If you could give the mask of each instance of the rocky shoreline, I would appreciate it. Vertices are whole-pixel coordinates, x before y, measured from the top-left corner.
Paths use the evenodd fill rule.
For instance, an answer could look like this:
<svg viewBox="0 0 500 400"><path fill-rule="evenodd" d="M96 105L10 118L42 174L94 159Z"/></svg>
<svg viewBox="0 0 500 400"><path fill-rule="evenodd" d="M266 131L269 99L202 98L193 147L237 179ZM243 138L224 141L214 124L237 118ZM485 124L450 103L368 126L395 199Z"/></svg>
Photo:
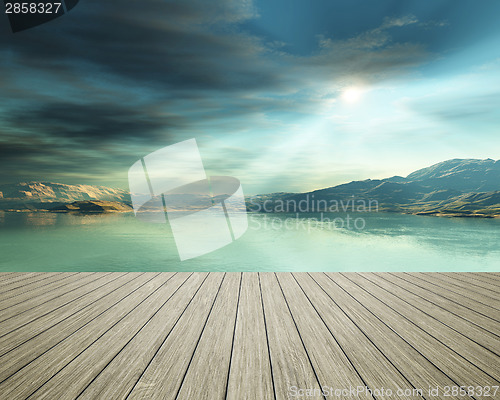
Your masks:
<svg viewBox="0 0 500 400"><path fill-rule="evenodd" d="M491 214L479 213L467 211L462 212L444 211L424 211L412 213L413 215L424 216L449 217L450 218L480 218L491 219L500 218L500 214Z"/></svg>

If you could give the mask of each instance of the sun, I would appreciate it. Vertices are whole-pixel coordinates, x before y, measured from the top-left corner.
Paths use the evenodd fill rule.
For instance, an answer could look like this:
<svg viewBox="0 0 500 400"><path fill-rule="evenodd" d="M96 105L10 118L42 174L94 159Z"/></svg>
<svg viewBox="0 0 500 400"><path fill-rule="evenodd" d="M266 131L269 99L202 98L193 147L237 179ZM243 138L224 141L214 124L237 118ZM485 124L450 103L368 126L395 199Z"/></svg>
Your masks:
<svg viewBox="0 0 500 400"><path fill-rule="evenodd" d="M358 88L354 87L347 87L343 92L341 96L344 101L348 103L354 103L360 100L362 95L362 91Z"/></svg>

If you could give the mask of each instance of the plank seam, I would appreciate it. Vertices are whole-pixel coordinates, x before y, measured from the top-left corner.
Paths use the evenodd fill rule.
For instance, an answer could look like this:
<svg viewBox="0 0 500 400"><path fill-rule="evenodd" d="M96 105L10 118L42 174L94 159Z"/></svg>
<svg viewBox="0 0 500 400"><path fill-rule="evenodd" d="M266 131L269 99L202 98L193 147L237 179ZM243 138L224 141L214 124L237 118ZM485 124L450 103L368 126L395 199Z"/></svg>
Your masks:
<svg viewBox="0 0 500 400"><path fill-rule="evenodd" d="M478 273L457 273L458 275L472 279L482 283L493 284L491 281L492 279L495 283L495 285L500 282L492 277L488 278L489 280L490 278L490 282L488 282L482 279L478 279L482 277L486 279L488 279L482 275L478 275Z"/></svg>
<svg viewBox="0 0 500 400"><path fill-rule="evenodd" d="M492 317L488 315L476 310L447 297L436 292L432 292L431 290L420 285L416 283L398 276L391 273L387 273L389 274L407 282L424 290L438 296L443 298L447 301L449 301L459 305L470 310L471 311L481 315L498 323L500 323L500 321L499 321Z"/></svg>
<svg viewBox="0 0 500 400"><path fill-rule="evenodd" d="M110 292L103 296L97 299L80 309L71 314L63 319L40 332L21 343L12 348L6 352L0 355L0 358L33 339L68 319L81 312L92 305L100 301L107 296L141 276L141 275L137 276L117 287ZM102 312L98 314L93 318L89 321L60 341L56 345L60 343L68 338L98 317L131 294L141 287L141 286L128 294L108 308ZM155 278L154 277L145 282L146 283ZM55 345L50 348L47 351L56 346ZM45 352L39 355L42 356ZM23 365L20 369L25 367ZM35 359L30 362L36 360Z"/></svg>
<svg viewBox="0 0 500 400"><path fill-rule="evenodd" d="M243 272L241 272L240 275L240 279L239 286L237 303L234 324L232 341L230 354L229 361L227 377L224 398L225 399L227 400L228 390L230 377L232 360L234 347L234 343L236 334L236 328L238 320L238 315L240 299L243 276Z"/></svg>
<svg viewBox="0 0 500 400"><path fill-rule="evenodd" d="M22 272L20 273L11 273L16 276L13 276L8 278L1 281L1 282L5 282L7 283L1 283L0 286L7 286L9 285L18 283L31 278L36 278L41 276L45 273L41 272ZM7 282L13 280L14 278L14 282ZM15 280L16 278L20 278L16 280ZM2 293L4 292L0 292L0 294Z"/></svg>
<svg viewBox="0 0 500 400"><path fill-rule="evenodd" d="M312 370L314 374L319 387L320 388L322 388L322 385L320 381L309 354L301 334L294 317L290 308L288 302L284 293L282 287L275 271L274 275L279 287L286 305L293 322L300 340L301 342L307 357ZM326 400L326 398L322 390L322 397Z"/></svg>
<svg viewBox="0 0 500 400"><path fill-rule="evenodd" d="M457 386L461 386L446 373L437 366L429 359L411 344L407 340L391 327L388 325L379 317L370 310L351 294L341 286L337 283L327 274L325 274L331 281L352 298L365 309L377 319L391 331L395 334L412 348L439 371Z"/></svg>
<svg viewBox="0 0 500 400"><path fill-rule="evenodd" d="M476 344L481 347L495 355L495 356L500 357L496 352L477 342L474 339L470 338L461 332L457 330L451 326L441 321L430 314L422 310L418 307L407 301L402 298L398 298L402 301L440 323L461 335L465 338ZM368 291L347 277L345 277L362 289L394 311L402 316L406 319L413 324L417 326L422 330L430 335L429 333L405 316L393 308L383 301L378 297ZM364 279L379 287L386 292L390 293L390 291L382 287L376 283L370 280L361 274L356 274ZM441 341L437 337L436 340ZM448 346L444 342L443 345ZM464 356L461 357L465 358Z"/></svg>
<svg viewBox="0 0 500 400"><path fill-rule="evenodd" d="M1 301L8 300L13 298L30 292L49 285L60 281L76 275L81 274L81 272L76 272L59 279L34 288L27 291L22 292L7 298L2 298ZM19 302L11 305L2 309L0 309L0 311L3 311L14 306L18 305L44 295L62 287L72 283L72 282L76 282L80 280L81 279L77 279L51 289L47 292L45 292L39 295L34 296Z"/></svg>
<svg viewBox="0 0 500 400"><path fill-rule="evenodd" d="M158 347L158 348L155 352L138 378L130 390L125 397L125 400L129 397L144 374L160 350L172 331L175 327L180 319L184 314L185 312L208 277L210 273L208 273L203 280L187 304L182 312L176 320L162 342ZM82 391L79 396L84 392ZM188 278L192 275L191 274Z"/></svg>
<svg viewBox="0 0 500 400"><path fill-rule="evenodd" d="M127 275L125 273L112 280L107 282L102 285L71 300L37 317L23 324L0 336L0 338L5 336L31 323L57 310L91 293L112 282L122 276ZM99 278L86 284L81 286L80 288L99 280L103 278ZM9 318L5 320L7 320L16 317L14 316ZM103 276L104 277L109 275L109 273ZM20 313L15 316L23 314ZM25 310L28 311L30 310Z"/></svg>
<svg viewBox="0 0 500 400"><path fill-rule="evenodd" d="M90 320L86 323L65 337L36 357L18 369L6 378L0 382L0 384L4 382L34 361L79 331L120 302L157 276L156 276L143 283L143 284L133 291L128 294L100 313L95 316ZM60 321L35 335L4 353L0 357L2 357L19 347L47 331L53 328L64 321L74 316L93 304L100 301L105 297L111 294L122 287L128 284L139 277L145 273L137 276L117 287L102 297L94 301L81 309L66 317Z"/></svg>
<svg viewBox="0 0 500 400"><path fill-rule="evenodd" d="M442 275L445 275L443 274L436 274L433 276L437 281L451 286L454 287L459 290L463 289L464 291L468 291L472 295L477 294L485 297L492 300L497 301L497 299L493 297L489 294L486 294L476 290L475 288L470 287L464 288L463 285L458 284L460 283L454 283L453 280L469 284L471 282L465 282L459 279L453 278L451 278L446 275L444 276L449 278L449 280L443 279ZM493 291L494 294L498 296L498 292ZM484 288L480 288L484 290L490 290L488 289Z"/></svg>
<svg viewBox="0 0 500 400"><path fill-rule="evenodd" d="M100 335L91 343L71 360L68 362L41 385L24 400L26 400L33 396L33 395L45 385L65 368L80 356L84 352L99 340L103 336L108 332L121 321L125 318L145 301L171 279L174 275L168 279L168 280L161 285L139 303L130 310L104 332Z"/></svg>
<svg viewBox="0 0 500 400"><path fill-rule="evenodd" d="M402 372L392 361L373 341L365 332L351 317L330 295L314 278L310 273L307 273L316 284L331 300L342 312L356 327L366 338L377 350L394 368L400 375L405 380L406 380L413 389L418 389Z"/></svg>
<svg viewBox="0 0 500 400"><path fill-rule="evenodd" d="M76 397L75 400L79 398L98 377L113 361L129 344L144 328L178 291L189 279L194 273L191 273L177 288L168 298L151 316L139 329L122 347L98 373L94 377L80 392ZM167 334L165 340L170 334L170 333L177 323L177 322L184 313L185 310L190 303L190 301L186 307L180 315ZM175 276L175 274L165 282L159 286L157 290L163 286ZM129 393L131 392L139 380L142 374L134 385ZM164 342L163 340L158 349L160 349ZM206 278L202 282L198 288L199 289L205 280ZM196 294L198 289L193 296L193 299Z"/></svg>
<svg viewBox="0 0 500 400"><path fill-rule="evenodd" d="M40 279L35 280L31 282L27 283L23 285L17 286L13 288L0 292L0 295L4 295L3 294L13 290L19 289L26 286L43 281L44 280L51 278L51 276L47 276L47 277ZM25 278L13 283L21 282L24 280L29 279L29 277L27 277ZM45 274L43 273L41 273L37 275L34 277L38 277ZM57 273L53 275L59 275L63 273L61 273Z"/></svg>
<svg viewBox="0 0 500 400"><path fill-rule="evenodd" d="M271 378L273 390L273 395L275 400L277 399L274 378L272 362L268 333L267 324L265 313L265 309L263 299L262 289L260 276L260 272L257 273L258 277L260 294L262 310L263 314L265 333L266 331L266 340L268 352L271 375Z"/></svg>
<svg viewBox="0 0 500 400"><path fill-rule="evenodd" d="M186 376L188 372L197 349L202 336L204 332L210 316L216 301L220 292L220 290L225 279L227 273L224 273L223 278L220 284L209 311L197 341L194 349L192 353L188 364L186 370L185 370L180 384L176 394L175 399L177 399L181 390Z"/></svg>
<svg viewBox="0 0 500 400"><path fill-rule="evenodd" d="M475 283L471 282L472 278L468 280L460 279L454 275L449 274L445 273L441 273L441 275L443 275L451 280L455 280L470 285L477 287L479 289L486 290L493 293L495 295L500 295L500 292L497 290L491 289L484 286L479 285ZM482 284L486 284L486 282L478 281L484 283ZM464 276L460 274L459 276ZM475 289L474 292L476 292L477 293Z"/></svg>
<svg viewBox="0 0 500 400"><path fill-rule="evenodd" d="M404 287L399 285L399 284L386 279L382 274L377 274L377 276L391 284L398 287L403 290L416 296L430 303L435 306L440 308L447 312L456 316L457 317L462 319L467 322L472 324L481 329L499 338L500 338L500 335L495 334L497 333L492 332L484 327L468 319L461 316L461 315L449 310L446 308L440 305L435 303L431 300L427 299L424 297Z"/></svg>
<svg viewBox="0 0 500 400"><path fill-rule="evenodd" d="M365 386L370 389L370 387L356 367L355 365L346 352L331 330L329 326L328 326L320 313L312 302L310 298L307 294L305 290L300 284L293 273L291 274L295 281L306 297L311 305L314 309L325 326L347 359L355 371L358 376ZM372 397L376 399L376 397L372 392ZM406 379L402 374L401 376L406 380ZM336 304L341 310L341 308Z"/></svg>
<svg viewBox="0 0 500 400"><path fill-rule="evenodd" d="M430 282L418 276L411 275L418 279L438 287L443 290L446 290L453 293L473 301L483 305L487 307L491 308L496 311L500 311L500 310L495 307L492 306L475 299L466 295L462 293L459 293L451 289L447 288L435 283ZM438 280L439 282L439 278L435 278Z"/></svg>

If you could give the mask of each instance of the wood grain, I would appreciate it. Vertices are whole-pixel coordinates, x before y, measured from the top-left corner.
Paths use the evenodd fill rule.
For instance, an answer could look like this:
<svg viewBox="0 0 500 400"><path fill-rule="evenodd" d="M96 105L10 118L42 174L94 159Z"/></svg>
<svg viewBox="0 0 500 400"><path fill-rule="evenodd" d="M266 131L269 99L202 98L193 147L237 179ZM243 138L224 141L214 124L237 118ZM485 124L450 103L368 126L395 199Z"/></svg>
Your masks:
<svg viewBox="0 0 500 400"><path fill-rule="evenodd" d="M373 390L390 387L393 399L464 399L444 395L444 386L498 385L500 378L500 314L496 294L500 292L500 275L489 273L201 273L139 273L0 273L0 400L43 399L85 400L146 399L172 399L261 400L350 398L346 396L322 396L322 389L367 388ZM361 399L385 399L365 391L351 397ZM430 397L427 392L429 386L442 388L439 397ZM311 391L295 397L293 388Z"/></svg>

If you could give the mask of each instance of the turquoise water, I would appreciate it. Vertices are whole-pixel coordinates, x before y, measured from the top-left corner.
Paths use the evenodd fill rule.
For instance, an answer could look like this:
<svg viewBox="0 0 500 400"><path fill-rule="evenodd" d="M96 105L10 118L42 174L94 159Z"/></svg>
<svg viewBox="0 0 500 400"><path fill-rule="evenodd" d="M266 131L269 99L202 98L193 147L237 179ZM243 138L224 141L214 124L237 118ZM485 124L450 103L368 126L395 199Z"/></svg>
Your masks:
<svg viewBox="0 0 500 400"><path fill-rule="evenodd" d="M343 228L324 222L316 222L313 218L322 219L319 215L308 215L309 219L291 219L292 215L274 214L253 214L249 216L249 229L240 239L223 248L195 259L179 261L173 238L168 225L149 224L138 220L132 214L80 215L41 213L0 213L0 271L500 271L500 220L443 218L381 213L359 215L358 227ZM334 214L327 217L345 219L346 215Z"/></svg>

